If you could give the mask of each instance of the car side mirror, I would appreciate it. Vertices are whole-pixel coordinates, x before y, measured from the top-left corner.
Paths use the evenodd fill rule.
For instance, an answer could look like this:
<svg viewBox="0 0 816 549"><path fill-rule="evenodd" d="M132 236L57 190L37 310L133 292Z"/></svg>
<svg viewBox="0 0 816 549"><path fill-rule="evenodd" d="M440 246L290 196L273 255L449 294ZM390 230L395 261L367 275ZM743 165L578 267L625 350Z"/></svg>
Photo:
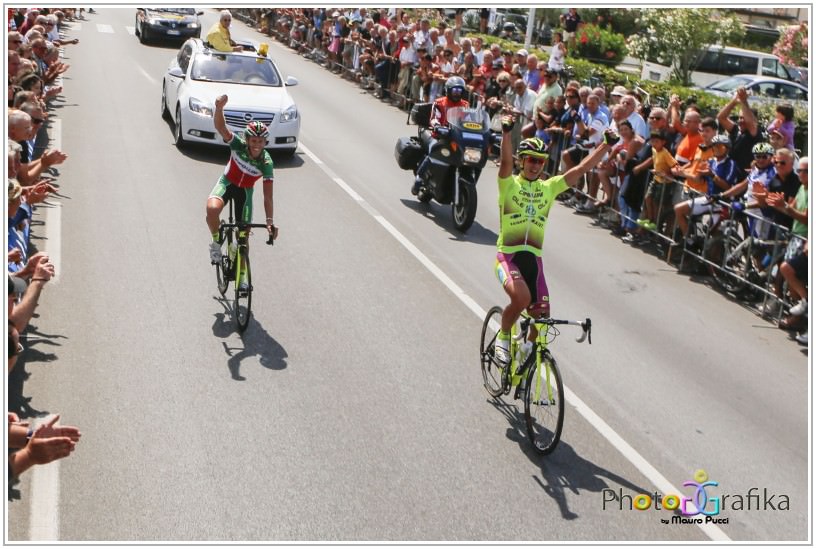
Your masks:
<svg viewBox="0 0 816 549"><path fill-rule="evenodd" d="M295 86L299 83L298 79L292 76L288 76L286 79L285 84L287 86Z"/></svg>
<svg viewBox="0 0 816 549"><path fill-rule="evenodd" d="M171 68L168 73L169 75L170 76L178 78L184 78L185 74L183 70L179 67L178 66Z"/></svg>
<svg viewBox="0 0 816 549"><path fill-rule="evenodd" d="M201 16L204 15L204 11L197 11L196 14L197 16Z"/></svg>

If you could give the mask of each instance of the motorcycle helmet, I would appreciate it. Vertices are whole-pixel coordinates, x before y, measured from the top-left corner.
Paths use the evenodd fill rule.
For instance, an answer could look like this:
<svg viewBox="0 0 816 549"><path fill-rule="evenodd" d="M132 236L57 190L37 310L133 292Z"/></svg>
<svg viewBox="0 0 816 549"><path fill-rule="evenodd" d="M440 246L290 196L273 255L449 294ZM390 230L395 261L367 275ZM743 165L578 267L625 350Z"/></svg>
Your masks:
<svg viewBox="0 0 816 549"><path fill-rule="evenodd" d="M752 155L773 155L774 151L773 147L767 142L762 142L754 145L752 149Z"/></svg>
<svg viewBox="0 0 816 549"><path fill-rule="evenodd" d="M458 102L463 98L466 86L464 79L458 76L453 76L448 78L444 86L445 94L449 101Z"/></svg>
<svg viewBox="0 0 816 549"><path fill-rule="evenodd" d="M520 159L526 156L530 156L538 158L548 159L549 155L547 151L544 143L540 138L533 137L521 141L518 148L518 156Z"/></svg>
<svg viewBox="0 0 816 549"><path fill-rule="evenodd" d="M253 121L248 123L244 131L244 135L245 139L251 137L261 137L268 138L269 132L266 126L262 123L258 121Z"/></svg>

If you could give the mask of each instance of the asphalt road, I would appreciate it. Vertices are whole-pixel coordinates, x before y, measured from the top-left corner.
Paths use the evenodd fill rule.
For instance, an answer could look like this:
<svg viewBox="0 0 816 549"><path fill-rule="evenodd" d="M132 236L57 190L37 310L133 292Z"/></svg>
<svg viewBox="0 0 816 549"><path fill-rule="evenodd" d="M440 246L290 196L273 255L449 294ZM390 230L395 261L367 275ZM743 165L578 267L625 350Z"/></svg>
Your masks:
<svg viewBox="0 0 816 549"><path fill-rule="evenodd" d="M24 369L31 374L22 389L32 411L61 413L63 423L80 426L84 436L72 457L24 476L9 504L8 540L57 539L66 541L313 540L616 540L701 541L722 535L735 540L808 540L809 404L808 357L782 332L704 284L627 245L560 205L554 207L545 246L545 263L555 317L593 318L593 345L578 345L567 332L552 345L571 395L561 445L549 458L535 456L526 441L520 402L491 400L482 387L477 351L481 321L477 313L505 300L493 270L498 223L494 166L481 175L476 223L464 237L452 231L449 207L420 205L409 193L411 178L392 159L395 139L411 132L405 114L276 43L269 50L283 72L301 81L290 90L302 112L302 148L294 158L275 160L275 202L280 238L273 248L253 237L254 318L243 338L236 333L206 255L205 200L228 158L224 150L197 146L181 153L172 144L172 127L159 116L160 81L177 45L142 46L133 35L134 9L102 8L67 33L81 42L66 49L65 93L53 110L52 136L70 158L59 169L60 196L38 211L47 224L36 228L38 248L59 253L59 277L44 293ZM604 499L610 494L653 494L659 476L691 498L694 490L682 486L701 467L718 483L707 495L729 495L718 530L660 522L673 516L665 510L630 511ZM773 510L746 497L752 487L789 500L788 510ZM260 34L235 21L234 35L261 40ZM206 10L204 28L216 20L216 11Z"/></svg>

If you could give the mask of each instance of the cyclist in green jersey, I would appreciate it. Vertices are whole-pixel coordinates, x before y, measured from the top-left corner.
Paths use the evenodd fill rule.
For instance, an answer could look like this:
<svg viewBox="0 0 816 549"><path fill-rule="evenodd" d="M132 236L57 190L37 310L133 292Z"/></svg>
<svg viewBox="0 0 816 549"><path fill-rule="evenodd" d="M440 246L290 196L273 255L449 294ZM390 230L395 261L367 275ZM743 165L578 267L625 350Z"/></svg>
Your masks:
<svg viewBox="0 0 816 549"><path fill-rule="evenodd" d="M501 162L498 174L500 226L497 248L496 273L511 301L502 313L501 329L497 337L496 358L506 364L510 362L509 347L511 327L525 309L534 317L549 317L549 296L541 260L543 243L550 208L558 195L578 183L580 177L595 167L620 137L608 129L601 143L576 166L562 174L545 180L540 179L549 156L542 140L535 138L526 139L518 145L518 158L522 162L520 174L513 176L514 161L510 134L515 123L514 117L506 116L502 120ZM530 333L531 342L537 334Z"/></svg>
<svg viewBox="0 0 816 549"><path fill-rule="evenodd" d="M221 261L221 245L218 241L219 234L220 214L227 200L234 200L235 206L236 218L251 224L254 186L258 179L262 179L264 204L267 228L273 238L277 238L278 231L273 222L273 162L269 154L265 149L269 133L265 125L257 121L250 121L244 131L244 137L232 132L226 125L223 109L229 99L225 94L215 99L214 126L230 148L230 159L223 173L208 196L206 219L212 238L209 248L210 262L215 265Z"/></svg>

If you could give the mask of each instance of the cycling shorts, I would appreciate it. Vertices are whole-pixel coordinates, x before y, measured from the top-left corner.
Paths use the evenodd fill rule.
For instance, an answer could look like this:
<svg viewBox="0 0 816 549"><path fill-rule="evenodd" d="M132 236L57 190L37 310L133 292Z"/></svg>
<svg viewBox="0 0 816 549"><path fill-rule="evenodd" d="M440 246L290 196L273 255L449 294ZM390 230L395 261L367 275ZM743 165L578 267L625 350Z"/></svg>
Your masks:
<svg viewBox="0 0 816 549"><path fill-rule="evenodd" d="M526 310L535 318L542 317L550 317L550 305L549 294L544 273L542 259L529 252L521 251L512 254L498 253L495 268L497 276L503 287L506 287L509 281L523 279L530 291L531 301Z"/></svg>
<svg viewBox="0 0 816 549"><path fill-rule="evenodd" d="M234 212L240 212L240 218L236 213L236 219L249 224L252 220L253 202L252 202L254 187L244 188L231 184L227 178L222 175L210 193L210 198L220 198L225 204L232 199L234 206Z"/></svg>

